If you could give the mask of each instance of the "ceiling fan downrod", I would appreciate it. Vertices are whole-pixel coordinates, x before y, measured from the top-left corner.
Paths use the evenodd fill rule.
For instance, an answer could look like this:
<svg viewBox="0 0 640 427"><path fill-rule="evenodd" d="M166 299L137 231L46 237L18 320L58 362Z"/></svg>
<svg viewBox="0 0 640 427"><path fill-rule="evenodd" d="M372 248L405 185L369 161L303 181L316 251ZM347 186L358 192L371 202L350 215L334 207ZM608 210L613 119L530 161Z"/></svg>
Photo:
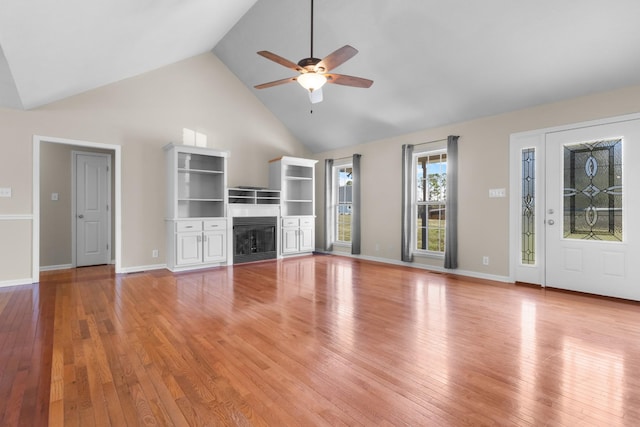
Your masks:
<svg viewBox="0 0 640 427"><path fill-rule="evenodd" d="M314 2L315 1L311 0L311 4L310 35L310 57L301 59L298 63L299 66L303 68L309 72L324 72L326 69L316 69L316 65L321 62L321 59L313 57L314 37Z"/></svg>
<svg viewBox="0 0 640 427"><path fill-rule="evenodd" d="M310 58L313 58L313 44L314 38L313 40L314 28L314 0L311 0L311 12L310 17L311 15L310 32Z"/></svg>

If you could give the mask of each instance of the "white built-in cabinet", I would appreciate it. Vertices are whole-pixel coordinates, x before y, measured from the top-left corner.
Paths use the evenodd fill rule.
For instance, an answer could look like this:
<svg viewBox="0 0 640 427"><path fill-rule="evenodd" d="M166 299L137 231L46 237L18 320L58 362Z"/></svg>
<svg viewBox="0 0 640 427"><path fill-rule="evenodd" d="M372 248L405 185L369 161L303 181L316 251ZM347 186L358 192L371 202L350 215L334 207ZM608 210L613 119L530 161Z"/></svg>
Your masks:
<svg viewBox="0 0 640 427"><path fill-rule="evenodd" d="M311 252L314 250L315 236L315 219L312 217L286 217L282 219L282 227L281 231L282 239L281 251L283 255Z"/></svg>
<svg viewBox="0 0 640 427"><path fill-rule="evenodd" d="M281 216L281 236L280 249L281 255L291 255L309 253L315 249L315 168L316 160L284 156L270 161L269 178L270 188L280 190Z"/></svg>
<svg viewBox="0 0 640 427"><path fill-rule="evenodd" d="M167 266L172 272L227 264L227 237L228 225L226 216L227 194L227 161L228 153L212 150L207 148L170 144L165 146L167 185L166 215L167 231Z"/></svg>

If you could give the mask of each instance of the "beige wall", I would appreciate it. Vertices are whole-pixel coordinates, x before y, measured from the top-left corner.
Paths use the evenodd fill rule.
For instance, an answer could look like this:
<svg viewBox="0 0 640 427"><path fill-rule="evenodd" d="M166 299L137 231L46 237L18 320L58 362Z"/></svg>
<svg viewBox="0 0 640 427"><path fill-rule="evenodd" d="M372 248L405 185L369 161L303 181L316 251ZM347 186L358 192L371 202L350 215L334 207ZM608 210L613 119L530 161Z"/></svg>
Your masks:
<svg viewBox="0 0 640 427"><path fill-rule="evenodd" d="M164 212L165 182L163 145L181 141L183 126L208 134L210 148L231 151L229 185L268 185L268 160L281 155L304 157L310 154L240 81L210 52L146 74L119 82L31 111L0 109L0 187L12 187L13 195L11 199L0 198L0 226L3 232L0 243L0 282L31 278L31 226L29 220L8 220L8 215L33 215L32 200L32 140L35 135L117 145L122 146L122 267L126 269L157 264L165 262ZM160 258L151 258L151 250L160 248Z"/></svg>
<svg viewBox="0 0 640 427"><path fill-rule="evenodd" d="M213 54L204 54L159 70L116 83L31 111L0 109L0 187L11 187L14 195L11 199L0 198L0 283L31 278L31 220L11 217L32 214L32 137L37 135L119 145L122 153L122 267L127 269L163 263L165 258L164 213L165 182L163 148L166 143L180 141L183 126L208 134L210 147L231 151L229 185L268 185L268 160L281 155L308 157L312 156L288 131ZM500 277L508 275L508 199L488 199L488 188L508 187L509 137L511 133L640 111L640 90L638 86L419 132L315 155L316 159L344 157L356 152L362 153L363 187L362 252L364 256L397 261L400 253L400 146L405 143L419 143L443 138L450 134L460 135L460 270ZM323 167L318 163L317 197L317 247L323 248ZM485 254L491 258L490 266L482 266L481 259ZM160 248L160 259L151 258L151 249ZM440 261L425 260L437 266L442 265Z"/></svg>
<svg viewBox="0 0 640 427"><path fill-rule="evenodd" d="M401 199L401 144L415 144L442 139L450 135L459 135L459 164L460 168L459 191L459 270L480 276L507 279L509 274L509 198L488 199L489 188L506 188L509 192L509 136L513 133L632 113L640 112L640 85L567 101L422 131L398 137L376 141L344 149L315 154L314 158L319 160L317 171L317 217L316 247L324 248L324 216L323 205L324 159L348 157L355 153L362 153L362 256L383 259L398 263L400 259ZM443 267L442 259L418 259L414 262ZM490 266L482 265L482 256L490 256Z"/></svg>

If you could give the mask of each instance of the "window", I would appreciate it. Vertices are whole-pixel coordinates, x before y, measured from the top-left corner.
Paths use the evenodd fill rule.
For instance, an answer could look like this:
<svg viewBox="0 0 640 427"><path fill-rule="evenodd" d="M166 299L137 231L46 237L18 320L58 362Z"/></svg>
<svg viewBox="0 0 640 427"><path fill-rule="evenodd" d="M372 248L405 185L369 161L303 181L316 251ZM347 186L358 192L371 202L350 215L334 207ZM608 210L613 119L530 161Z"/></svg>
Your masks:
<svg viewBox="0 0 640 427"><path fill-rule="evenodd" d="M447 157L446 150L414 153L413 157L414 185L414 197L415 203L413 204L414 236L413 248L415 252L444 254L445 244L445 238L447 183Z"/></svg>
<svg viewBox="0 0 640 427"><path fill-rule="evenodd" d="M335 202L334 219L335 243L351 244L352 224L353 192L353 169L351 164L345 164L334 166L334 194Z"/></svg>

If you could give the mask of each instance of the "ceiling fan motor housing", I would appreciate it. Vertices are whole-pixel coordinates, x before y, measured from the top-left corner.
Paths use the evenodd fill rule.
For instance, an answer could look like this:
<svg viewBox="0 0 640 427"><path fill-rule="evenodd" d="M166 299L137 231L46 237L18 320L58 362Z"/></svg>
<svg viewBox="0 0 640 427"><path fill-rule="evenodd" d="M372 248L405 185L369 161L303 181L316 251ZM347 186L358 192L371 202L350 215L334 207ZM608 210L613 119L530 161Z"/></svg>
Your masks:
<svg viewBox="0 0 640 427"><path fill-rule="evenodd" d="M308 71L321 73L325 71L324 67L322 67L316 68L317 64L321 62L321 59L317 58L304 58L304 59L299 60L298 65Z"/></svg>

